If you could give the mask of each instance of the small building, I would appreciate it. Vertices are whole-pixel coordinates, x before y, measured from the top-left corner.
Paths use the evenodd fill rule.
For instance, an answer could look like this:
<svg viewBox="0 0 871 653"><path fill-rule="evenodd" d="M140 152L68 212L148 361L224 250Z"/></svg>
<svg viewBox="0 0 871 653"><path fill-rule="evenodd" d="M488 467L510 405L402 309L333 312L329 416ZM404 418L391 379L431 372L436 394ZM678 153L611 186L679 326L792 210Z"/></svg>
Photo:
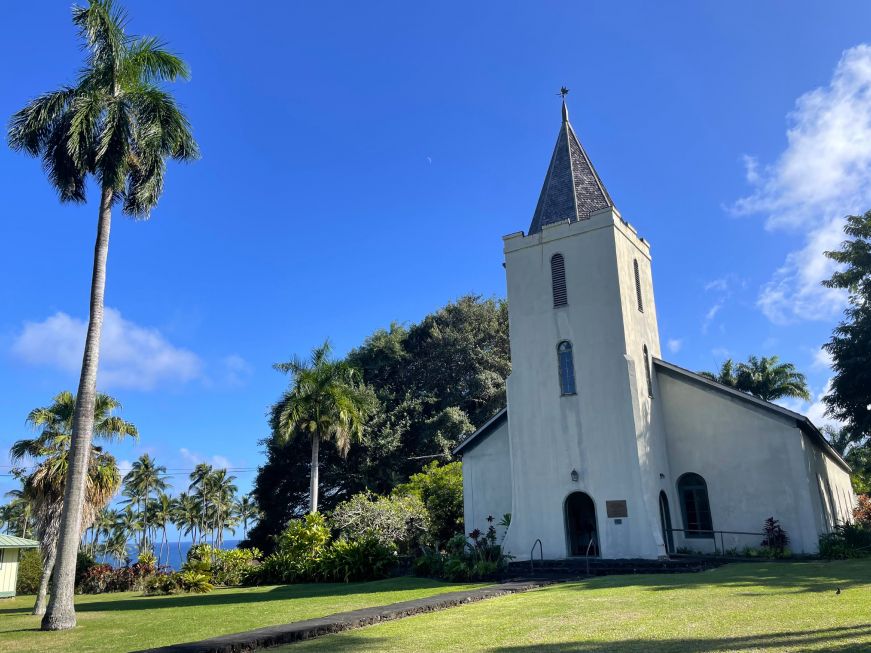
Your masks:
<svg viewBox="0 0 871 653"><path fill-rule="evenodd" d="M0 534L0 598L9 598L15 596L20 554L20 550L39 547L39 542L10 535Z"/></svg>
<svg viewBox="0 0 871 653"><path fill-rule="evenodd" d="M707 552L759 547L764 520L773 516L789 534L792 551L807 554L817 553L819 535L850 519L855 503L848 465L805 416L715 382L662 359L651 271L651 245L621 216L576 135L563 105L562 125L530 228L503 237L509 314L512 371L507 381L507 406L455 448L463 459L465 522L469 529L486 527L488 517L512 514L503 547L518 560L528 559L537 543L544 558L555 559L585 556L656 559L684 549Z"/></svg>

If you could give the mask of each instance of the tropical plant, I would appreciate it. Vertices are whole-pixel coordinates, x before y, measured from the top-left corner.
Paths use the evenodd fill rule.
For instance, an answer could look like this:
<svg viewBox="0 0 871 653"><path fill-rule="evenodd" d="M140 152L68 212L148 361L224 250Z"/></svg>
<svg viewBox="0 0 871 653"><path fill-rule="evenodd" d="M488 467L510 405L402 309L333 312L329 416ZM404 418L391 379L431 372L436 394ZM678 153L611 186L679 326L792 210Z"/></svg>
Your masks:
<svg viewBox="0 0 871 653"><path fill-rule="evenodd" d="M139 511L143 527L139 544L140 551L144 551L150 548L153 538L149 539L150 534L158 525L154 518L149 516L149 506L157 510L157 506L150 504L151 492L160 495L168 488L166 467L159 464L147 453L140 456L132 465L130 470L124 477L124 489L123 493L126 498L126 503L136 505Z"/></svg>
<svg viewBox="0 0 871 653"><path fill-rule="evenodd" d="M53 573L57 554L65 487L68 479L73 438L76 399L70 392L62 392L55 396L50 405L32 410L26 420L27 424L38 432L36 437L17 441L12 445L10 456L14 462L29 459L36 461L36 468L24 481L23 496L31 505L44 560L43 575L34 608L34 614L41 615L46 612L48 585ZM90 451L80 526L82 532L89 528L101 510L108 504L120 486L120 475L115 459L99 447L89 444ZM93 428L95 437L109 441L138 436L137 427L112 413L121 408L120 402L108 395L99 392L95 398Z"/></svg>
<svg viewBox="0 0 871 653"><path fill-rule="evenodd" d="M75 413L69 474L60 531L58 561L51 600L41 626L48 631L75 627L73 602L75 563L88 474L96 395L96 382L103 320L107 254L113 205L120 202L126 215L147 217L162 193L167 157L184 162L198 157L198 151L187 120L170 94L161 88L161 82L189 77L188 68L180 58L166 51L160 41L152 37L133 37L124 33L128 18L111 0L90 0L87 7L73 6L73 20L88 56L74 86L66 86L38 97L11 118L7 140L12 148L41 158L51 185L56 189L62 202L85 202L87 177L93 175L100 187L100 200L90 299L89 319Z"/></svg>
<svg viewBox="0 0 871 653"><path fill-rule="evenodd" d="M819 541L819 552L822 557L832 559L857 558L871 556L871 528L861 524L846 523L844 524L836 524L831 532L821 535Z"/></svg>
<svg viewBox="0 0 871 653"><path fill-rule="evenodd" d="M789 539L788 535L779 522L774 517L770 517L765 520L763 531L763 539L760 545L767 548L774 553L775 557L781 556L789 543Z"/></svg>
<svg viewBox="0 0 871 653"><path fill-rule="evenodd" d="M211 465L204 463L198 463L189 476L190 482L188 490L194 493L193 495L199 499L200 507L192 532L193 541L197 542L205 538L206 530L207 502L208 494L206 486L207 479L212 475L213 469Z"/></svg>
<svg viewBox="0 0 871 653"><path fill-rule="evenodd" d="M787 397L797 398L809 401L811 397L807 384L805 375L798 372L792 363L781 363L777 356L763 357L750 356L747 361L735 366L731 359L724 362L718 374L700 371L701 375L755 396L768 402Z"/></svg>
<svg viewBox="0 0 871 653"><path fill-rule="evenodd" d="M433 544L445 543L452 535L463 530L463 493L462 464L458 462L441 465L436 461L432 461L419 473L412 476L408 482L397 487L396 492L400 495L416 496L422 501L429 515L430 527L429 531Z"/></svg>
<svg viewBox="0 0 871 653"><path fill-rule="evenodd" d="M334 529L341 531L348 539L356 539L373 536L383 545L397 548L404 553L414 548L426 535L429 529L429 516L426 507L420 497L415 495L380 497L368 492L362 492L335 507L330 517L330 523Z"/></svg>
<svg viewBox="0 0 871 653"><path fill-rule="evenodd" d="M857 504L853 511L853 518L857 524L859 524L867 528L871 529L871 496L864 494L857 496Z"/></svg>
<svg viewBox="0 0 871 653"><path fill-rule="evenodd" d="M233 508L233 514L241 523L243 527L243 538L247 540L248 534L248 526L249 522L256 522L259 516L259 510L256 504L250 494L245 494L235 504Z"/></svg>
<svg viewBox="0 0 871 653"><path fill-rule="evenodd" d="M331 346L328 340L313 350L309 362L296 358L288 362L275 364L275 369L292 375L291 386L273 407L271 413L272 429L282 443L301 435L309 435L311 440L310 496L310 512L315 513L318 509L318 493L319 445L322 440L332 440L343 457L347 455L352 443L360 439L365 421L373 407L373 396L362 386L357 370L344 361L337 361L330 358Z"/></svg>
<svg viewBox="0 0 871 653"><path fill-rule="evenodd" d="M320 580L328 582L351 582L375 580L387 577L396 563L396 548L391 544L385 543L373 534L368 534L358 538L341 538L334 541L325 549L317 564L317 574Z"/></svg>

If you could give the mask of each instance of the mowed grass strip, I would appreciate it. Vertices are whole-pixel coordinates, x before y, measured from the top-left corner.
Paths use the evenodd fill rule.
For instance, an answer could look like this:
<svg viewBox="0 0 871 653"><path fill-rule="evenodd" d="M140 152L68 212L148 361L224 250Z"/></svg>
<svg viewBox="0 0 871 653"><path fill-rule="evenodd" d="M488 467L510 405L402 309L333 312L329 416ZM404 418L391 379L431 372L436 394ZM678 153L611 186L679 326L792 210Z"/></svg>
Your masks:
<svg viewBox="0 0 871 653"><path fill-rule="evenodd" d="M50 651L105 652L117 653L204 639L220 635L329 615L333 613L427 597L446 592L476 588L484 585L454 585L426 579L404 577L366 583L334 584L310 584L268 587L223 589L204 595L180 595L164 597L146 597L134 592L76 596L78 626L75 630L62 632L39 632L39 618L28 614L33 605L33 597L25 596L0 601L0 652L40 653Z"/></svg>
<svg viewBox="0 0 871 653"><path fill-rule="evenodd" d="M506 653L712 653L717 652L792 653L808 651L843 653L871 652L871 562L864 561L734 564L697 574L614 576L555 586L368 627L276 649L285 653L346 652L484 651Z"/></svg>

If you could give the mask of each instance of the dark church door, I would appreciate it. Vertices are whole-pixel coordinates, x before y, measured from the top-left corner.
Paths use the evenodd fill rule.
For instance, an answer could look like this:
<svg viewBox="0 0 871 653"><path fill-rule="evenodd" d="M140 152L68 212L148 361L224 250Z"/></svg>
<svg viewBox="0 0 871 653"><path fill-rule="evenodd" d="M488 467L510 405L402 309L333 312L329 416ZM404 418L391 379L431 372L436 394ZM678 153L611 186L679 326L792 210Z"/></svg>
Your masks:
<svg viewBox="0 0 871 653"><path fill-rule="evenodd" d="M599 556L596 522L595 507L590 495L580 492L574 492L568 496L565 502L565 515L569 554L573 556Z"/></svg>
<svg viewBox="0 0 871 653"><path fill-rule="evenodd" d="M660 516L661 520L663 539L666 545L669 554L674 552L674 546L672 526L669 507L667 497L664 491L661 491L659 497Z"/></svg>

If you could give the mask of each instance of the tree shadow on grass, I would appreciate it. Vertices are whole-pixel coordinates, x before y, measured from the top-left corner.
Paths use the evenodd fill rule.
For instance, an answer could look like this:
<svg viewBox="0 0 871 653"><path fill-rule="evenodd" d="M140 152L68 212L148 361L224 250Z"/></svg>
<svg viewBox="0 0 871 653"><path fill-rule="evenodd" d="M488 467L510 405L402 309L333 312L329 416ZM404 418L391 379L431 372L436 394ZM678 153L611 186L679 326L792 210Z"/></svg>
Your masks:
<svg viewBox="0 0 871 653"><path fill-rule="evenodd" d="M871 624L756 635L716 638L678 639L628 639L605 642L585 642L581 641L496 647L483 649L492 653L718 653L732 651L762 651L773 649L795 653L867 653L871 648ZM334 653L354 652L359 653L389 650L407 642L400 642L393 638L375 638L344 634L300 645L289 645L276 649L276 653L292 653L296 651L327 651Z"/></svg>
<svg viewBox="0 0 871 653"><path fill-rule="evenodd" d="M214 606L323 598L333 596L345 599L350 596L357 595L445 588L444 592L449 591L444 583L429 579L406 577L361 583L314 583L278 586L266 590L255 587L236 588L220 590L207 594L185 594L149 597L141 596L131 598L105 593L99 600L77 601L75 608L77 612L121 611ZM11 614L28 614L32 607L0 609L0 615ZM387 596L381 603L393 603L404 599ZM341 606L336 611L345 610Z"/></svg>
<svg viewBox="0 0 871 653"><path fill-rule="evenodd" d="M637 587L655 591L697 589L709 586L740 589L747 588L747 592L735 592L741 596L757 596L777 594L820 593L833 592L837 589L845 590L862 585L871 584L871 565L848 562L816 562L787 562L731 564L703 572L672 574L653 574L599 577L575 582L572 586L580 590L627 587ZM765 590L759 591L759 586L764 586Z"/></svg>

